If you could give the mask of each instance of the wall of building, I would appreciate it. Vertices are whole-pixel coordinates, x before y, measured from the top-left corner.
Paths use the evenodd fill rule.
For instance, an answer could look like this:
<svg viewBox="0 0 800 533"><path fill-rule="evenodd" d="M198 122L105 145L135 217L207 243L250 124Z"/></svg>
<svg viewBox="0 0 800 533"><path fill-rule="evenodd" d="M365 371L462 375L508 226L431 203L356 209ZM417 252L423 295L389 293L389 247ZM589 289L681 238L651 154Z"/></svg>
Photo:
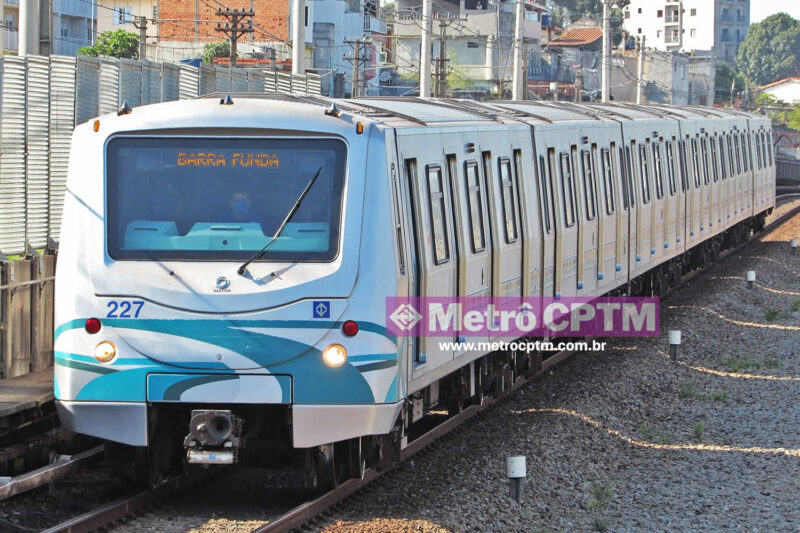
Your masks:
<svg viewBox="0 0 800 533"><path fill-rule="evenodd" d="M800 81L789 81L767 88L763 92L773 96L777 99L787 103L792 104L796 102L800 102Z"/></svg>

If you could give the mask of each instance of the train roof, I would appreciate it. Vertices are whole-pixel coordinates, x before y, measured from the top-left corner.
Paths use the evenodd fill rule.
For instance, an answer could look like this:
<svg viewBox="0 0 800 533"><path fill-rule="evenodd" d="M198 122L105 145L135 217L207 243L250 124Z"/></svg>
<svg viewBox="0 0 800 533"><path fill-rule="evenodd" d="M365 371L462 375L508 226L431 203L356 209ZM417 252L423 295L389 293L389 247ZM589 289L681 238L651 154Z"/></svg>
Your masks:
<svg viewBox="0 0 800 533"><path fill-rule="evenodd" d="M327 109L335 105L340 111L365 117L395 128L431 126L481 125L514 123L543 124L629 120L631 121L669 119L725 118L730 119L754 117L741 111L695 106L641 105L621 103L599 104L582 104L563 102L525 101L491 101L483 102L461 99L432 99L416 97L367 97L352 99L335 99L319 95L255 93L211 93L198 98L224 98L230 94L231 99L247 99L292 102L315 105Z"/></svg>

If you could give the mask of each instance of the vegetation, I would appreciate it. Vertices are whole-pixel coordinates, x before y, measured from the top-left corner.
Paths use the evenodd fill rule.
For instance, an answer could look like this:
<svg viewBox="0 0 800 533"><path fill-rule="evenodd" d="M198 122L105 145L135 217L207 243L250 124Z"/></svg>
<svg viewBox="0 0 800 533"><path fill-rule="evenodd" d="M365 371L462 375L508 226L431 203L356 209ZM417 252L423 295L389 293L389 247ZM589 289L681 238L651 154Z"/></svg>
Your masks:
<svg viewBox="0 0 800 533"><path fill-rule="evenodd" d="M759 361L751 358L729 358L721 360L721 365L728 368L732 372L741 372L742 370L753 369L760 369L762 365Z"/></svg>
<svg viewBox="0 0 800 533"><path fill-rule="evenodd" d="M744 41L739 47L736 62L739 69L749 81L759 86L788 77L797 75L800 70L800 21L794 19L786 13L779 13L769 17L758 23L750 26Z"/></svg>
<svg viewBox="0 0 800 533"><path fill-rule="evenodd" d="M138 59L139 55L139 37L137 33L129 32L120 29L115 31L105 31L98 35L95 44L78 49L77 53L81 55L86 55L95 57L102 56L107 56L121 58Z"/></svg>
<svg viewBox="0 0 800 533"><path fill-rule="evenodd" d="M800 311L800 299L795 299L792 301L791 308L792 312L795 312Z"/></svg>
<svg viewBox="0 0 800 533"><path fill-rule="evenodd" d="M775 309L767 309L764 316L767 322L772 322L776 320L780 317L781 313L779 310Z"/></svg>
<svg viewBox="0 0 800 533"><path fill-rule="evenodd" d="M702 437L704 433L705 428L706 428L705 424L701 421L695 425L695 426L693 430L693 435L694 439L699 441Z"/></svg>
<svg viewBox="0 0 800 533"><path fill-rule="evenodd" d="M747 80L734 66L729 63L720 63L716 65L715 84L715 103L721 103L730 102L731 98L731 88L734 86L736 91L742 91L747 84Z"/></svg>
<svg viewBox="0 0 800 533"><path fill-rule="evenodd" d="M694 384L690 383L682 385L679 395L681 399L699 399L717 401L727 401L729 398L729 392L725 389L718 391L705 392L700 391Z"/></svg>
<svg viewBox="0 0 800 533"><path fill-rule="evenodd" d="M224 57L230 57L230 45L229 41L218 41L220 42L209 43L205 45L202 55L203 63L207 65L212 64L215 58Z"/></svg>

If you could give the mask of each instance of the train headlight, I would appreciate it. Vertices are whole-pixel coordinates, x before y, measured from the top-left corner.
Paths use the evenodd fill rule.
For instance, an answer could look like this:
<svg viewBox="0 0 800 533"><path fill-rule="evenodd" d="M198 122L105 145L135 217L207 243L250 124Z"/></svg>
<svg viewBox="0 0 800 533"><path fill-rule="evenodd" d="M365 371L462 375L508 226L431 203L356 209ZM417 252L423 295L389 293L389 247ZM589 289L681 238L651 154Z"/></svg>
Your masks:
<svg viewBox="0 0 800 533"><path fill-rule="evenodd" d="M97 360L102 363L107 363L114 359L117 353L116 347L112 342L108 341L102 341L96 345L94 356Z"/></svg>
<svg viewBox="0 0 800 533"><path fill-rule="evenodd" d="M331 344L324 349L322 353L323 359L328 366L333 367L339 367L345 363L347 356L347 352L343 345L337 344Z"/></svg>

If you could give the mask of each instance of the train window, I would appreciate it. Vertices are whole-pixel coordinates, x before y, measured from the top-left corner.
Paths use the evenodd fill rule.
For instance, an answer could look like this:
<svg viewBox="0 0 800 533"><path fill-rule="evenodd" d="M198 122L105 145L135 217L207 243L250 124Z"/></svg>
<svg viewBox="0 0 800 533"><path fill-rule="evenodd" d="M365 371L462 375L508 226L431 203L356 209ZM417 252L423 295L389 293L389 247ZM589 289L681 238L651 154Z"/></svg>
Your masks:
<svg viewBox="0 0 800 533"><path fill-rule="evenodd" d="M601 156L605 199L606 211L608 215L614 214L615 210L614 176L611 159L611 153L609 149L603 148L601 151Z"/></svg>
<svg viewBox="0 0 800 533"><path fill-rule="evenodd" d="M687 163L686 145L684 140L679 140L679 148L678 152L679 156L679 168L681 176L681 186L683 191L688 190L689 186L687 172L688 174Z"/></svg>
<svg viewBox="0 0 800 533"><path fill-rule="evenodd" d="M561 182L562 194L562 202L565 219L565 223L566 227L570 227L575 224L574 182L570 155L563 151L560 155Z"/></svg>
<svg viewBox="0 0 800 533"><path fill-rule="evenodd" d="M663 166L661 154L661 146L659 142L653 142L652 147L655 187L657 198L660 199L663 197Z"/></svg>
<svg viewBox="0 0 800 533"><path fill-rule="evenodd" d="M549 196L547 193L548 188L547 185L548 180L546 176L546 170L544 156L539 156L539 167L538 180L540 201L542 206L543 227L545 228L545 232L549 234L551 230L551 216Z"/></svg>
<svg viewBox="0 0 800 533"><path fill-rule="evenodd" d="M758 169L762 169L763 167L762 148L761 137L759 133L756 133L754 137L755 137L756 154L757 158L757 163Z"/></svg>
<svg viewBox="0 0 800 533"><path fill-rule="evenodd" d="M401 197L399 181L398 182L396 168L393 162L391 166L392 192L393 198L393 208L395 224L395 234L397 249L400 275L405 276L406 272L404 247L401 217Z"/></svg>
<svg viewBox="0 0 800 533"><path fill-rule="evenodd" d="M630 146L626 146L624 161L625 176L626 176L625 184L628 194L628 202L630 207L634 207L636 203L633 170L633 162L631 148Z"/></svg>
<svg viewBox="0 0 800 533"><path fill-rule="evenodd" d="M646 146L642 143L639 147L640 174L642 187L642 200L644 204L650 203L650 181L648 160Z"/></svg>
<svg viewBox="0 0 800 533"><path fill-rule="evenodd" d="M767 152L769 155L769 166L773 166L775 163L772 159L772 133L768 132L764 132L764 138L767 144Z"/></svg>
<svg viewBox="0 0 800 533"><path fill-rule="evenodd" d="M426 168L429 190L429 202L433 240L434 259L436 265L446 263L450 257L450 253L445 215L445 203L441 168L437 165L428 165Z"/></svg>
<svg viewBox="0 0 800 533"><path fill-rule="evenodd" d="M514 206L514 187L511 174L511 164L509 158L499 158L499 168L501 180L502 196L502 203L505 226L505 238L507 243L511 243L517 241L516 214L516 210Z"/></svg>
<svg viewBox="0 0 800 533"><path fill-rule="evenodd" d="M700 165L698 148L697 139L693 137L690 142L691 143L692 157L692 167L694 178L695 188L700 188Z"/></svg>
<svg viewBox="0 0 800 533"><path fill-rule="evenodd" d="M739 143L737 139L735 134L733 137L733 146L735 150L736 154L736 173L741 175L742 171L742 154L740 146L739 148Z"/></svg>
<svg viewBox="0 0 800 533"><path fill-rule="evenodd" d="M764 168L769 166L767 151L767 138L765 132L761 131L762 159L764 164Z"/></svg>
<svg viewBox="0 0 800 533"><path fill-rule="evenodd" d="M743 171L747 172L749 170L748 163L748 154L745 139L744 133L739 133L738 138L739 143L741 148Z"/></svg>
<svg viewBox="0 0 800 533"><path fill-rule="evenodd" d="M752 170L753 165L752 154L752 149L749 141L749 134L743 133L745 132L741 133L741 138L743 153L745 161L745 170L749 171Z"/></svg>
<svg viewBox="0 0 800 533"><path fill-rule="evenodd" d="M727 136L728 154L728 159L730 176L732 177L736 175L735 165L735 161L733 143L732 137L729 133Z"/></svg>
<svg viewBox="0 0 800 533"><path fill-rule="evenodd" d="M723 181L727 179L727 171L725 139L725 135L719 135L719 150L720 160L721 176Z"/></svg>
<svg viewBox="0 0 800 533"><path fill-rule="evenodd" d="M515 165L515 181L514 186L516 190L516 199L515 206L519 215L519 230L523 237L524 238L527 232L525 225L525 218L526 220L523 201L521 197L522 191L521 193L520 184L523 179L523 164L522 151L518 149L513 150Z"/></svg>
<svg viewBox="0 0 800 533"><path fill-rule="evenodd" d="M584 200L587 220L593 220L596 215L596 207L594 187L594 174L592 162L592 154L586 150L581 151L582 172L584 191Z"/></svg>
<svg viewBox="0 0 800 533"><path fill-rule="evenodd" d="M674 146L673 142L667 141L665 145L667 164L667 168L669 188L669 195L674 196L677 192L674 154L673 150Z"/></svg>
<svg viewBox="0 0 800 533"><path fill-rule="evenodd" d="M472 237L471 240L473 253L479 253L485 249L485 235L484 231L481 194L478 166L475 161L467 161L465 164L465 176L467 187L467 198L470 223Z"/></svg>
<svg viewBox="0 0 800 533"><path fill-rule="evenodd" d="M719 181L719 174L718 165L717 150L716 137L710 137L711 162L713 181L715 183Z"/></svg>
<svg viewBox="0 0 800 533"><path fill-rule="evenodd" d="M709 185L709 177L710 173L709 168L709 160L708 141L706 137L702 137L701 142L703 169L703 181L704 185Z"/></svg>

